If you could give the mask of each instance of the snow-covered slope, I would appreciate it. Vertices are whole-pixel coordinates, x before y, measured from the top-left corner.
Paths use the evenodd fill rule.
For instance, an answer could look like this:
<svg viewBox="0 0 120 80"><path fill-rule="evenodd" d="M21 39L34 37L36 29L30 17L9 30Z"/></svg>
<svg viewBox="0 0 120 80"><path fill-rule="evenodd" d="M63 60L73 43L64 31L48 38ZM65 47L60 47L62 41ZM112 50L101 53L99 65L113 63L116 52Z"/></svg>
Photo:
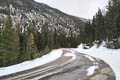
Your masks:
<svg viewBox="0 0 120 80"><path fill-rule="evenodd" d="M87 54L96 58L99 58L103 60L110 65L115 73L116 77L116 80L120 80L120 49L109 49L105 47L105 43L103 41L103 44L98 48L97 49L97 45L94 45L92 48L88 49L83 49L83 44L79 45L77 49L74 49L77 51L82 53Z"/></svg>

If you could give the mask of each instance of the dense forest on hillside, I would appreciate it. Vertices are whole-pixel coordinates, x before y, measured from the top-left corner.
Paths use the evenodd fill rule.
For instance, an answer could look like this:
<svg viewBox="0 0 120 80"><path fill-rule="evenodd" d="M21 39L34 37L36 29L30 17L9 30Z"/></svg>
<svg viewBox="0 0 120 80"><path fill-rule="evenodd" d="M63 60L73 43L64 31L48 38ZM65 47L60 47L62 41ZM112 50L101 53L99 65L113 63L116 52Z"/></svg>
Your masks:
<svg viewBox="0 0 120 80"><path fill-rule="evenodd" d="M107 47L110 48L120 48L120 0L110 0L107 6L107 10L105 14L106 15L103 15L101 10L99 9L95 16L94 16L92 21L87 21L84 28L84 38L83 36L84 40L83 43L87 44L87 45L91 46L95 43L93 42L101 43L103 41L107 42Z"/></svg>
<svg viewBox="0 0 120 80"><path fill-rule="evenodd" d="M2 20L0 21L1 25L5 25L2 27L0 27L0 62L1 60L0 64L1 68L3 66L7 66L19 63L27 60L31 60L46 54L47 53L51 50L53 49L62 48L66 48L77 47L78 43L79 45L80 43L78 39L79 39L79 35L76 36L72 34L72 30L70 34L71 35L66 35L66 33L58 33L59 31L55 30L57 29L52 30L49 28L47 23L44 23L42 28L41 31L38 31L36 27L34 27L34 24L29 24L29 26L26 30L26 28L23 29L21 28L19 23L18 23L14 26L13 26L11 17L10 15L6 18L8 19Z"/></svg>
<svg viewBox="0 0 120 80"><path fill-rule="evenodd" d="M108 6L107 5L107 10L105 15L103 15L101 10L99 9L95 16L94 16L92 21L87 21L83 29L80 30L80 34L77 35L73 34L72 29L71 27L70 34L68 35L67 36L66 32L61 32L55 28L54 29L50 29L48 24L47 22L42 25L42 29L41 30L37 30L37 29L33 23L29 24L29 27L27 28L20 27L21 25L20 23L16 23L14 26L10 13L6 19L0 19L0 67L3 67L15 64L20 63L27 60L31 60L42 56L44 55L53 49L64 48L72 48L76 47L81 43L88 44L86 45L91 46L95 43L96 43L100 44L103 41L107 42L107 47L112 48L120 48L120 1L118 0L110 0Z"/></svg>

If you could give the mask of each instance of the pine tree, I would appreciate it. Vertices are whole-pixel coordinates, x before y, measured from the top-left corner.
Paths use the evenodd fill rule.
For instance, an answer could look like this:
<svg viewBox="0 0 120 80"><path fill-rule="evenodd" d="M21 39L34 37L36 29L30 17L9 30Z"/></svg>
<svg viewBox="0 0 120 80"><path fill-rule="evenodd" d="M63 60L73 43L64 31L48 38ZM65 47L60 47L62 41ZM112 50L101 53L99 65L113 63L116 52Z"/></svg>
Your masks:
<svg viewBox="0 0 120 80"><path fill-rule="evenodd" d="M1 48L3 49L1 49L3 57L2 63L3 61L3 66L7 66L8 65L17 63L18 52L17 54L16 49L17 51L16 47L16 43L15 42L16 39L15 36L16 38L15 33L15 29L13 27L12 22L10 14L6 20L6 25L3 31L1 42Z"/></svg>
<svg viewBox="0 0 120 80"><path fill-rule="evenodd" d="M97 19L96 24L96 36L97 38L95 39L101 42L103 40L104 40L105 37L102 36L105 35L105 29L104 20L104 16L102 14L101 10L99 9L97 14L96 17L96 21Z"/></svg>
<svg viewBox="0 0 120 80"><path fill-rule="evenodd" d="M48 44L47 41L48 36L47 29L48 31L47 27L48 27L47 23L45 23L42 28L41 35L41 39L42 37L41 42L42 40L42 43L41 47L42 45L42 50L44 50L46 45Z"/></svg>
<svg viewBox="0 0 120 80"><path fill-rule="evenodd" d="M15 29L15 34L14 32L15 36L15 42L14 43L16 48L15 49L15 53L18 53L17 60L18 63L19 61L20 49L20 24L18 24L20 23L16 24Z"/></svg>
<svg viewBox="0 0 120 80"><path fill-rule="evenodd" d="M87 44L90 42L90 38L89 38L91 34L90 31L90 27L91 29L90 25L91 26L89 21L87 22L86 23L84 27L84 39L85 39L84 43Z"/></svg>
<svg viewBox="0 0 120 80"><path fill-rule="evenodd" d="M42 46L41 38L41 34L37 29L34 35L35 39L34 37L35 41L35 44L37 48L37 51L40 51L42 47L41 44Z"/></svg>
<svg viewBox="0 0 120 80"><path fill-rule="evenodd" d="M54 48L59 48L60 46L59 47L58 36L57 31L58 30L54 29L53 38L54 44Z"/></svg>
<svg viewBox="0 0 120 80"><path fill-rule="evenodd" d="M35 38L34 40L35 37L34 36L35 30L32 24L31 23L28 29L28 35L27 39L26 52L26 58L29 60L34 59L34 57L37 51L35 43Z"/></svg>
<svg viewBox="0 0 120 80"><path fill-rule="evenodd" d="M95 34L96 22L96 18L97 17L93 16L92 25L91 23L92 29L92 40L94 43L96 36L95 38Z"/></svg>
<svg viewBox="0 0 120 80"><path fill-rule="evenodd" d="M3 28L2 24L1 26L2 22L0 20L0 62L1 60L0 66L4 65L3 64L2 60L3 62L3 57L2 52L3 54L2 49L3 51L2 46L2 40L3 36L2 38L3 34L2 36Z"/></svg>
<svg viewBox="0 0 120 80"><path fill-rule="evenodd" d="M22 32L24 33L20 33L20 53L19 55L20 61L18 62L22 62L28 59L26 57L27 51L27 41L28 35L27 37L27 32Z"/></svg>
<svg viewBox="0 0 120 80"><path fill-rule="evenodd" d="M48 33L47 37L48 35L47 39L48 37L47 41L49 49L52 50L54 47L54 43L53 39L54 41L53 37L53 33L49 30L47 31Z"/></svg>
<svg viewBox="0 0 120 80"><path fill-rule="evenodd" d="M120 47L120 40L119 42L120 34L120 1L118 0L114 3L116 3L116 16L114 18L116 30L115 33L116 31L115 36L116 34L116 40L118 44L118 47Z"/></svg>
<svg viewBox="0 0 120 80"><path fill-rule="evenodd" d="M117 35L117 31L116 20L117 19L116 16L118 16L119 12L118 11L119 7L118 2L119 4L119 0L110 0L107 8L108 10L105 17L106 17L106 22L107 30L108 40L111 41L112 41L114 37L115 39Z"/></svg>

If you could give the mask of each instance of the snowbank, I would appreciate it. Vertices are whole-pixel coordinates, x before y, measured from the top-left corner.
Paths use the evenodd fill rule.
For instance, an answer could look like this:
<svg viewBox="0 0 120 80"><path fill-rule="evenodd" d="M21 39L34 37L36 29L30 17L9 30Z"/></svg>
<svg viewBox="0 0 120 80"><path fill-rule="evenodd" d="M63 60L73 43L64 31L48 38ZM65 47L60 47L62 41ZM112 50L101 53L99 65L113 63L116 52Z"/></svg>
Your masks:
<svg viewBox="0 0 120 80"><path fill-rule="evenodd" d="M86 56L89 60L94 62L95 61L91 56L85 55L85 58Z"/></svg>
<svg viewBox="0 0 120 80"><path fill-rule="evenodd" d="M72 59L69 61L72 61L76 59L76 57L75 53L67 53L63 55L66 56L72 56Z"/></svg>
<svg viewBox="0 0 120 80"><path fill-rule="evenodd" d="M38 66L48 63L57 59L60 57L61 57L62 53L63 53L61 49L57 49L59 50L54 50L52 51L48 54L40 58L34 59L36 60L28 61L24 62L19 64L7 67L1 68L0 69L0 76L7 75L9 74L18 72L26 70L37 67Z"/></svg>
<svg viewBox="0 0 120 80"><path fill-rule="evenodd" d="M106 44L104 42L98 49L96 45L95 44L92 48L88 49L83 49L83 44L79 45L77 49L75 49L76 51L87 54L88 55L92 56L96 58L99 58L103 60L110 65L115 73L116 77L116 80L120 80L120 49L109 49L103 46Z"/></svg>
<svg viewBox="0 0 120 80"><path fill-rule="evenodd" d="M98 66L92 66L88 68L87 71L88 72L87 75L89 76L93 75L95 70L99 68Z"/></svg>

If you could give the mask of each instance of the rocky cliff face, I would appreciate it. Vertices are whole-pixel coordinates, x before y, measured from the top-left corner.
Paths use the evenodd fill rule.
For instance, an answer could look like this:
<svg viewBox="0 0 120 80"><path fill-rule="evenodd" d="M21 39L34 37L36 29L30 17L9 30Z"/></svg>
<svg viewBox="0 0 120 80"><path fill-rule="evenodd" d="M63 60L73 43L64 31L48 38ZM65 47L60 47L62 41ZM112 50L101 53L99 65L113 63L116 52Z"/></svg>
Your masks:
<svg viewBox="0 0 120 80"><path fill-rule="evenodd" d="M28 24L34 24L35 27L39 30L41 29L42 25L46 22L47 22L50 28L53 29L55 28L61 32L63 31L67 33L69 33L69 30L72 29L73 33L77 34L78 32L79 34L79 29L81 29L83 27L84 23L85 22L81 20L83 19L66 14L56 9L50 7L42 3L38 3L33 0L0 0L0 19L2 19L6 18L10 11L11 17L12 15L13 22L14 24L19 23L21 24L21 27L26 28L30 25Z"/></svg>

